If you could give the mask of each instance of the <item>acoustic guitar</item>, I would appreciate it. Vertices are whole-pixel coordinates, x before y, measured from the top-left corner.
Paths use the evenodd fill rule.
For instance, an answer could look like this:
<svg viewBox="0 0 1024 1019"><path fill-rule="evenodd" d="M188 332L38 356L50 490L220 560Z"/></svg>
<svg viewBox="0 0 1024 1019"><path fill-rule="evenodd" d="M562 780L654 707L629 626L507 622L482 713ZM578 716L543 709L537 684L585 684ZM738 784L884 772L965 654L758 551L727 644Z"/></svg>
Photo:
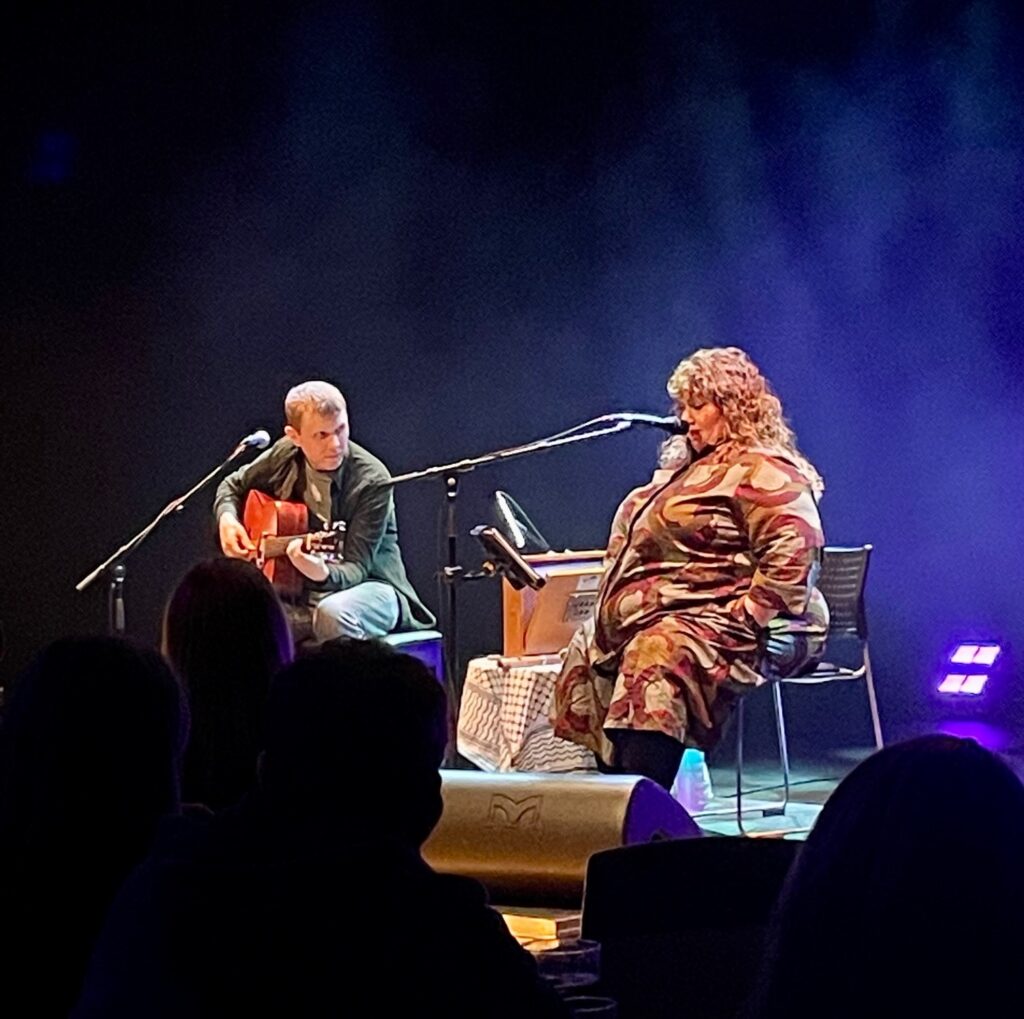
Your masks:
<svg viewBox="0 0 1024 1019"><path fill-rule="evenodd" d="M342 559L345 524L339 521L326 530L310 531L309 511L305 504L277 499L253 489L247 496L243 514L243 523L255 547L254 562L282 596L293 598L302 593L306 579L294 566L286 555L288 545L297 538L301 538L303 551L321 556L328 561L338 561Z"/></svg>

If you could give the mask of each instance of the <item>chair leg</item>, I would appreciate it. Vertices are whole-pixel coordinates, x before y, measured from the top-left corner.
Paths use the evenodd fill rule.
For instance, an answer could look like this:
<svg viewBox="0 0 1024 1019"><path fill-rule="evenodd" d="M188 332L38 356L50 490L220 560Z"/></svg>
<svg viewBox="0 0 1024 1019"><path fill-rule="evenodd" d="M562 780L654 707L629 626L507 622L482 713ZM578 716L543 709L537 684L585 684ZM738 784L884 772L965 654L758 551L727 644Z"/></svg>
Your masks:
<svg viewBox="0 0 1024 1019"><path fill-rule="evenodd" d="M869 653L867 644L865 641L864 648L865 681L867 690L876 749L883 749L884 745L877 702Z"/></svg>
<svg viewBox="0 0 1024 1019"><path fill-rule="evenodd" d="M746 834L742 819L743 767L744 719L744 698L740 696L737 706L737 729L736 752L736 821L739 832L742 836Z"/></svg>
<svg viewBox="0 0 1024 1019"><path fill-rule="evenodd" d="M787 738L784 715L781 683L775 682L772 690L778 741L780 759L783 777L784 797L783 805L780 813L784 814L788 807L790 799L790 785L791 777Z"/></svg>

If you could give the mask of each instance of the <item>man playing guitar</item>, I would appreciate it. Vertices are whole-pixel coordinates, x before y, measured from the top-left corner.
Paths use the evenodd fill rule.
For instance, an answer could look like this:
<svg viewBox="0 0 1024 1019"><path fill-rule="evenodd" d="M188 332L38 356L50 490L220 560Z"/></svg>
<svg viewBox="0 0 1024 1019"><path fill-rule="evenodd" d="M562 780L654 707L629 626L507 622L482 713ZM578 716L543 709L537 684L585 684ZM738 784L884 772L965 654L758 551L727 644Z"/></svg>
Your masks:
<svg viewBox="0 0 1024 1019"><path fill-rule="evenodd" d="M390 474L382 462L349 438L349 422L344 397L336 387L323 381L309 381L292 388L285 397L285 435L254 461L226 477L218 487L214 504L222 550L228 556L251 559L257 554L256 542L241 521L241 509L249 492L258 491L275 499L305 504L312 531L322 531L341 520L345 526L343 557L339 562L305 549L299 536L287 544L287 558L305 580L297 603L310 618L313 636L320 641L342 636L363 638L383 635L393 631L431 628L435 620L409 583L399 546Z"/></svg>

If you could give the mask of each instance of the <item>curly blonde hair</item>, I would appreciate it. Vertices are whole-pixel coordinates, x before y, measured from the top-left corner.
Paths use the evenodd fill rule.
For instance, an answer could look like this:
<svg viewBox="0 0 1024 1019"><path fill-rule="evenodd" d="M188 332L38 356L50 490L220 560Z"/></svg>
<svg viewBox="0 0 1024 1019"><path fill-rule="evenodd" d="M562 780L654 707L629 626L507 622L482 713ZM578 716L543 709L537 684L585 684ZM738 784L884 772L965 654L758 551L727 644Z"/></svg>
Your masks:
<svg viewBox="0 0 1024 1019"><path fill-rule="evenodd" d="M816 469L798 449L793 431L784 419L780 401L768 382L746 352L736 347L699 349L679 363L668 380L667 389L678 406L698 406L709 402L721 409L729 438L747 447L761 447L780 452L797 465L817 495L824 491L824 481Z"/></svg>

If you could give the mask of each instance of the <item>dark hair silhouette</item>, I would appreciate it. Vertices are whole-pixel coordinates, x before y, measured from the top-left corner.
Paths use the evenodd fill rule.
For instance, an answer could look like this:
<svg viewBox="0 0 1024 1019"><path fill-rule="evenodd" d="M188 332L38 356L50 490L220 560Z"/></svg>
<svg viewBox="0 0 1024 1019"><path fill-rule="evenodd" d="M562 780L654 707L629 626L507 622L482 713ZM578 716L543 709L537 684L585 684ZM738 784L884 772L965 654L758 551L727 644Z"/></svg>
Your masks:
<svg viewBox="0 0 1024 1019"><path fill-rule="evenodd" d="M482 887L469 879L435 873L420 856L420 845L439 818L441 807L439 766L445 743L445 696L433 673L420 661L370 641L325 646L282 670L273 680L267 718L267 740L258 789L234 808L203 816L191 813L169 825L147 861L133 874L111 911L75 1016L233 1016L406 1015L562 1017L568 1014L550 988L544 987L528 954L516 944L501 917L487 907ZM397 979L381 981L381 944L399 967ZM367 723L367 703L373 703L372 725Z"/></svg>
<svg viewBox="0 0 1024 1019"><path fill-rule="evenodd" d="M0 731L0 910L3 914L0 953L5 965L4 993L14 1000L22 990L33 1001L34 1015L66 1014L76 997L81 977L105 912L119 885L149 849L160 817L177 809L180 754L187 734L187 715L180 687L160 655L113 638L65 638L45 648L16 683Z"/></svg>
<svg viewBox="0 0 1024 1019"><path fill-rule="evenodd" d="M760 988L750 1012L759 1016L862 1016L910 1008L917 1014L946 1014L969 1005L986 1015L984 1001L996 1003L1009 994L1016 977L1015 967L1023 946L1020 919L1024 909L1024 787L1004 762L972 741L937 735L893 745L867 759L842 781L825 806L785 885L774 922Z"/></svg>
<svg viewBox="0 0 1024 1019"><path fill-rule="evenodd" d="M292 640L284 610L268 580L250 563L223 557L199 563L185 575L170 598L164 615L163 652L188 690L193 726L184 765L183 798L186 802L199 802L215 809L234 804L253 784L262 738L263 715L272 676L293 658Z"/></svg>
<svg viewBox="0 0 1024 1019"><path fill-rule="evenodd" d="M435 676L423 663L376 641L341 640L329 642L282 671L272 685L268 711L266 747L261 779L262 793L274 811L324 819L335 816L359 830L386 835L419 846L436 824L441 812L439 769L446 744L446 697ZM363 708L370 699L381 706L373 726L365 724Z"/></svg>

